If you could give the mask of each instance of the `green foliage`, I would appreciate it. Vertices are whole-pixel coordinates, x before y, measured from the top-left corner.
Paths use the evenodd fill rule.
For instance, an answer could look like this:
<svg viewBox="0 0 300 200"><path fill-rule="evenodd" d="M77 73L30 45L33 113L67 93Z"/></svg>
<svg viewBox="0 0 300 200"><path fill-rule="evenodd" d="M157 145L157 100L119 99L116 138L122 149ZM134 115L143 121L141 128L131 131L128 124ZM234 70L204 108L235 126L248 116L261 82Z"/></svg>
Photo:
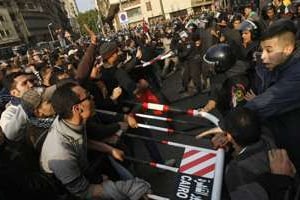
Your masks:
<svg viewBox="0 0 300 200"><path fill-rule="evenodd" d="M80 26L81 33L87 35L87 34L83 26L83 24L87 24L89 28L95 32L96 33L98 33L99 29L97 25L98 19L98 12L95 10L90 10L83 13L79 13L78 17L77 18L78 22Z"/></svg>

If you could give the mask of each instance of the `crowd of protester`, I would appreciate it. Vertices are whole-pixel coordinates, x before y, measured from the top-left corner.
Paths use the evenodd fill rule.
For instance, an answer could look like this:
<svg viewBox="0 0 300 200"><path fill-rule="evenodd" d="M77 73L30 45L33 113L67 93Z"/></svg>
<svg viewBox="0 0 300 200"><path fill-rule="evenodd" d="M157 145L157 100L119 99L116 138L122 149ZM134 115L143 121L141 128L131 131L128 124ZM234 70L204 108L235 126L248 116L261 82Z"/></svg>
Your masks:
<svg viewBox="0 0 300 200"><path fill-rule="evenodd" d="M262 7L259 13L255 12L250 5L234 12L220 11L206 11L193 15L177 17L171 20L161 20L150 25L144 24L99 36L85 26L89 38L88 42L74 41L68 33L68 40L61 43L61 48L53 49L31 49L24 55L18 55L8 60L2 60L0 64L0 107L1 111L0 126L0 198L7 199L104 199L147 199L146 195L151 192L151 185L145 180L136 177L132 163L125 160L125 155L135 156L135 142L123 134L129 129L131 133L152 137L150 130L138 130L138 121L132 113L143 111L139 104L128 104L128 102L136 102L169 103L161 93L162 82L175 73L180 73L182 82L181 97L188 97L199 93L208 94L210 100L198 110L208 112L217 109L223 116L217 128L204 132L195 138L201 138L210 134L213 147L226 149L226 163L224 171L224 183L222 199L300 199L300 189L298 173L300 169L300 155L298 147L300 116L300 53L299 49L300 29L300 2L295 1L288 5L279 0L274 0ZM164 159L154 142L145 140L145 146L152 160L158 163L173 166L177 160L171 159ZM164 59L153 59L171 52L171 56ZM100 110L114 111L117 115L97 112Z"/></svg>

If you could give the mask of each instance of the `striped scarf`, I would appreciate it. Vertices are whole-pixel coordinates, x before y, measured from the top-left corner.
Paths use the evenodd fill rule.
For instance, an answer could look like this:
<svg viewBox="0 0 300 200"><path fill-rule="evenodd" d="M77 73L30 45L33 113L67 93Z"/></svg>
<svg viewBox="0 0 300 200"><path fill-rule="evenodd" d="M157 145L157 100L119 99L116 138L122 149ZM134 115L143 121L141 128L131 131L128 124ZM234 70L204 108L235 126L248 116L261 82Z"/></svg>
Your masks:
<svg viewBox="0 0 300 200"><path fill-rule="evenodd" d="M29 123L33 125L34 126L41 128L46 128L46 129L50 128L50 127L52 124L55 118L43 118L29 117Z"/></svg>

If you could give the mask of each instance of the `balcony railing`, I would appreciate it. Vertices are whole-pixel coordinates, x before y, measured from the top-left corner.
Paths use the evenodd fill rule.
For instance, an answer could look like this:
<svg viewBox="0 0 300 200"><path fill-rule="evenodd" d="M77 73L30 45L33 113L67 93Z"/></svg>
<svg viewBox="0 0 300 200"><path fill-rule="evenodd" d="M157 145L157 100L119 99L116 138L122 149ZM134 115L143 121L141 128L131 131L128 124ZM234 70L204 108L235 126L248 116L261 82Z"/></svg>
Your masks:
<svg viewBox="0 0 300 200"><path fill-rule="evenodd" d="M127 8L135 6L141 4L141 0L129 0L125 2L122 2L122 6L123 8Z"/></svg>
<svg viewBox="0 0 300 200"><path fill-rule="evenodd" d="M213 0L192 0L191 2L192 6L199 6L213 3Z"/></svg>

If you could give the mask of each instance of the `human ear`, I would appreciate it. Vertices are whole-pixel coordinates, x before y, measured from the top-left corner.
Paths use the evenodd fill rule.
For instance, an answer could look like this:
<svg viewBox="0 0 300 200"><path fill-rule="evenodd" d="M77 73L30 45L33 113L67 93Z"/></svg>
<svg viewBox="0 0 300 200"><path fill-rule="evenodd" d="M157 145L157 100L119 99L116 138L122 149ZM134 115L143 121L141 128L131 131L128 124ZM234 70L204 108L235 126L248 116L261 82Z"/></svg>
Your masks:
<svg viewBox="0 0 300 200"><path fill-rule="evenodd" d="M283 51L285 55L289 56L289 55L293 53L294 49L295 48L291 45L290 45L286 47L285 47Z"/></svg>
<svg viewBox="0 0 300 200"><path fill-rule="evenodd" d="M18 97L19 95L19 91L16 89L14 89L10 91L10 94L13 96Z"/></svg>
<svg viewBox="0 0 300 200"><path fill-rule="evenodd" d="M231 134L227 133L225 133L227 140L231 143L235 142L234 141L233 136L232 138Z"/></svg>

